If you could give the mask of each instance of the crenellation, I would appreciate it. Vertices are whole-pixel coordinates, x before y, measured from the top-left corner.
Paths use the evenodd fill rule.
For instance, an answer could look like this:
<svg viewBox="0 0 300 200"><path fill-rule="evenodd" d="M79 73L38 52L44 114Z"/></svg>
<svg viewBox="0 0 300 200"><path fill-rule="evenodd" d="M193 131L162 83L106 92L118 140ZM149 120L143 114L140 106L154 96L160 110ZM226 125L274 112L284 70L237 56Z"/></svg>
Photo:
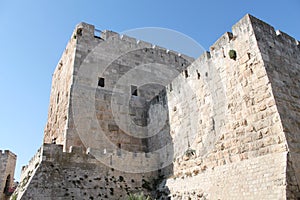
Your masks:
<svg viewBox="0 0 300 200"><path fill-rule="evenodd" d="M274 35L276 35L276 31L275 31L274 27L263 21L255 17L248 14L247 17L250 22L254 32L257 31L263 31L270 35L276 36ZM256 36L258 36L257 33Z"/></svg>
<svg viewBox="0 0 300 200"><path fill-rule="evenodd" d="M79 147L74 146L70 146L69 153L78 154L82 154L84 152L82 147L81 146Z"/></svg>
<svg viewBox="0 0 300 200"><path fill-rule="evenodd" d="M274 103L266 107L266 103L275 98L274 97L270 87L271 85L263 66L263 62L259 56L259 50L253 42L253 37L257 37L251 29L251 25L247 22L251 17L246 16L233 27L234 41L231 34L225 34L212 46L211 50L215 54L208 62L204 59L198 59L191 65L187 69L188 74L196 69L200 75L192 76L188 79L191 88L202 89L203 94L197 92L194 97L185 92L184 84L182 84L184 76L177 77L172 83L173 92L168 93L169 107L174 109L169 111L170 115L171 132L174 132L173 140L175 145L175 155L181 155L176 153L176 148L181 148L184 144L185 137L180 137L179 133L184 136L184 132L178 132L186 129L190 129L189 134L193 134L193 129L190 125L190 119L198 119L202 123L211 120L203 118L197 114L193 116L193 111L179 103L181 101L187 101L191 104L196 97L201 102L202 95L206 96L207 94L201 82L195 82L198 78L202 79L209 87L212 83L215 89L220 83L228 87L213 90L220 94L209 94L210 98L214 99L212 102L215 109L212 113L212 123L204 124L200 130L207 134L229 120L236 123L230 126L226 126L229 130L222 128L217 131L219 135L225 135L215 140L216 144L215 148L211 149L209 154L205 155L201 155L201 151L196 150L196 161L201 158L200 163L208 168L216 169L216 166L228 165L229 163L255 159L257 157L278 152L282 152L287 151L284 140L283 132L283 128L277 128L281 122ZM179 162L174 162L174 170L175 174L186 174L189 168L193 169L196 166L187 157L179 158ZM243 107L243 102L248 103L248 97L246 96L239 100L241 91L247 91L255 97L251 104L250 110L252 114L247 117L247 121L245 124L242 113L238 110L246 111L244 115L247 114L247 108ZM221 98L224 102L223 91L229 95L226 98L230 106L230 113L222 120L222 114L225 111L220 110L222 103L217 100ZM273 135L269 133L268 137L261 136L260 130L271 126ZM227 53L231 49L237 52L237 62L228 58ZM239 141L241 136L243 137L242 143L239 144L240 148L238 151L231 149L229 154L228 148L237 145L235 140ZM273 29L269 26L263 24L263 27L254 27L258 30L262 29L269 32ZM228 133L222 131L234 132L236 136L234 140L229 140ZM238 76L238 81L233 77L242 73L244 69L248 76ZM265 114L256 119L251 117L266 111ZM202 108L200 103L200 113L208 113L205 107ZM206 146L202 136L198 141L203 144L200 147ZM237 93L236 89L242 81L242 87ZM194 143L190 143L191 148L198 148ZM249 132L244 130L249 130L248 126L253 127L251 129L251 138ZM219 98L214 98L213 95L219 96ZM173 102L173 97L177 100ZM252 112L253 108L257 112ZM212 101L206 101L207 104ZM182 144L177 146L176 143ZM246 69L250 66L250 70ZM219 73L219 77L215 74ZM180 123L176 122L180 119ZM280 132L280 136L276 136ZM226 82L230 83L228 86Z"/></svg>
<svg viewBox="0 0 300 200"><path fill-rule="evenodd" d="M205 52L196 60L180 53L123 35L110 31L102 31L100 37L94 26L82 23L77 26L74 32L76 36L71 39L54 74L51 93L48 121L45 130L45 142L37 154L22 171L23 188L19 187L19 197L23 199L36 198L43 199L52 198L63 199L70 197L84 199L125 199L128 194L142 191L158 199L298 199L300 180L299 126L300 112L299 94L300 54L298 41L282 32L276 32L273 27L250 15L247 15L232 27L232 32L225 32L210 48L210 52Z"/></svg>
<svg viewBox="0 0 300 200"><path fill-rule="evenodd" d="M227 44L229 44L233 37L233 34L230 32L225 32L210 48L210 52L215 52L213 53L220 51L218 50L223 50L221 49L225 47L223 46L227 46Z"/></svg>
<svg viewBox="0 0 300 200"><path fill-rule="evenodd" d="M0 150L0 156L11 157L17 158L16 157L18 156L9 150Z"/></svg>
<svg viewBox="0 0 300 200"><path fill-rule="evenodd" d="M134 44L137 44L137 39L132 37L130 37L126 35L119 35L120 39L127 42Z"/></svg>
<svg viewBox="0 0 300 200"><path fill-rule="evenodd" d="M101 32L101 38L104 38L102 39L107 40L111 38L119 38L120 37L118 33L114 32L114 31L105 30Z"/></svg>
<svg viewBox="0 0 300 200"><path fill-rule="evenodd" d="M15 186L16 184L14 181L14 175L16 163L17 155L12 152L9 150L0 150L0 191L1 191L0 195L0 199L3 200L7 200L11 196L13 191L15 190Z"/></svg>
<svg viewBox="0 0 300 200"><path fill-rule="evenodd" d="M30 171L32 171L38 166L42 159L42 148L44 147L40 147L36 153L30 160L27 165L23 166L22 167L21 171L21 175L20 179L22 180L28 173Z"/></svg>
<svg viewBox="0 0 300 200"><path fill-rule="evenodd" d="M94 37L98 38L99 39L103 39L101 37L102 31L98 29L94 29Z"/></svg>
<svg viewBox="0 0 300 200"><path fill-rule="evenodd" d="M95 198L96 197L101 197L108 199L118 199L127 196L129 191L134 193L143 190L147 195L148 191L143 188L143 182L140 177L150 181L152 176L157 176L156 172L145 172L142 174L118 171L118 166L110 167L100 162L99 158L96 160L94 156L86 154L82 152L63 152L61 145L49 144L45 144L42 153L43 159L39 165L34 169L26 172L26 175L21 178L21 185L18 189L18 194L23 198L33 198L31 197L48 198L52 196L51 192L43 193L36 193L41 185L44 189L45 183L53 190L55 190L55 197L59 198L65 196L67 190L74 195L81 197L87 193ZM109 160L113 160L113 162L120 163L119 160L115 160L121 156L109 157ZM57 174L57 172L61 172L65 178ZM36 184L43 181L44 185ZM76 190L77 186L80 186L80 190ZM54 180L59 180L56 184Z"/></svg>
<svg viewBox="0 0 300 200"><path fill-rule="evenodd" d="M166 48L155 45L153 45L152 48L157 50L161 50L162 52L166 52L167 54L167 49Z"/></svg>
<svg viewBox="0 0 300 200"><path fill-rule="evenodd" d="M75 30L74 33L77 36L75 37L81 38L79 37L88 38L94 38L95 34L95 27L92 25L82 22L77 25Z"/></svg>
<svg viewBox="0 0 300 200"><path fill-rule="evenodd" d="M137 40L137 45L138 43L139 48L151 48L152 46L152 44L148 42L140 40Z"/></svg>

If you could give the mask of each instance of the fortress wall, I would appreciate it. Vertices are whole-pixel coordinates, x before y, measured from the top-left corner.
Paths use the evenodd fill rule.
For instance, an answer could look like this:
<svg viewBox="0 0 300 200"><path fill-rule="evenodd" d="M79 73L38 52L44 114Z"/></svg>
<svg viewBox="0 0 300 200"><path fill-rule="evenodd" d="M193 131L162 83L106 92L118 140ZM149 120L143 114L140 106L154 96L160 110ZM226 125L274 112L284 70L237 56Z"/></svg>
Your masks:
<svg viewBox="0 0 300 200"><path fill-rule="evenodd" d="M76 32L75 30L69 41L55 70L53 74L52 81L50 100L48 112L48 120L44 132L44 143L51 143L56 137L56 143L61 144L65 143L65 137L67 121L69 116L68 113L69 106L70 92L72 81L72 76L74 68L73 67L75 57L76 37Z"/></svg>
<svg viewBox="0 0 300 200"><path fill-rule="evenodd" d="M247 15L232 27L232 33L225 33L211 48L209 53L204 54L190 66L169 85L167 92L171 135L173 139L175 156L173 177L169 179L166 186L170 189L171 194L176 194L173 199L180 199L187 194L191 194L195 189L202 194L211 199L250 199L254 198L267 199L280 199L286 197L286 171L287 153L286 142L270 82L266 72L264 63L257 45L254 29L251 22L251 16ZM229 56L229 50L235 50L236 58Z"/></svg>
<svg viewBox="0 0 300 200"><path fill-rule="evenodd" d="M273 91L280 118L287 141L289 151L287 173L288 188L287 190L289 199L295 199L300 197L299 193L300 181L300 133L300 65L300 48L299 41L281 31L277 31L271 26L260 20L253 18L251 18L252 25L253 24L257 41L265 66Z"/></svg>
<svg viewBox="0 0 300 200"><path fill-rule="evenodd" d="M170 134L170 129L168 101L166 93L166 87L154 98L149 102L148 117L148 133L147 144L149 152L157 153L159 155L158 160L159 164L157 169L159 169L160 175L167 176L174 173L173 172L174 146L172 138Z"/></svg>
<svg viewBox="0 0 300 200"><path fill-rule="evenodd" d="M23 180L27 174L31 173L37 168L40 163L42 159L42 147L40 147L34 156L30 159L29 163L25 166L22 166L21 175L20 180Z"/></svg>
<svg viewBox="0 0 300 200"><path fill-rule="evenodd" d="M76 147L72 147L70 152L63 152L63 145L45 144L43 147L43 160L33 175L24 186L26 189L23 195L19 195L17 199L28 199L32 198L37 199L79 199L125 199L129 193L137 193L143 191L146 195L149 191L146 188L145 184L152 184L153 177L157 177L156 172L136 173L128 173L120 171L116 168L110 167L101 162L92 155L82 152L82 148ZM137 163L133 159L132 162Z"/></svg>
<svg viewBox="0 0 300 200"><path fill-rule="evenodd" d="M147 143L144 138L148 135L147 125L147 118L148 102L158 94L172 79L176 77L181 70L189 65L192 59L174 52L170 52L163 48L141 41L109 31L102 32L100 38L96 37L96 42L91 30L89 36L83 39L79 36L77 40L73 79L70 102L69 117L66 133L66 143L65 150L72 146L79 146L111 150L119 148L125 151L134 152L140 152L147 151ZM137 95L132 95L132 86L137 86ZM86 25L88 30L93 29L86 23L83 27L83 33ZM98 85L101 77L104 85Z"/></svg>
<svg viewBox="0 0 300 200"><path fill-rule="evenodd" d="M169 110L168 106L166 93L166 89L163 89L158 95L149 102L148 117L149 115L148 130L148 141L147 139L148 147L148 151L151 152L159 150L163 148L167 145L170 144L172 145L172 139L170 136L170 129L168 111Z"/></svg>
<svg viewBox="0 0 300 200"><path fill-rule="evenodd" d="M39 148L35 155L34 155L26 166L22 166L20 180L19 184L14 193L12 196L12 198L16 198L20 199L26 190L27 190L28 184L32 178L36 173L36 172L41 164L42 159L43 147L43 146Z"/></svg>
<svg viewBox="0 0 300 200"><path fill-rule="evenodd" d="M168 186L171 192L172 199L185 199L189 198L194 199L222 199L226 200L239 199L285 199L286 195L285 186L285 174L286 166L285 162L287 158L286 153L272 153L274 154L265 155L251 159L249 159L242 161L233 162L228 164L205 170L204 171L195 169L193 173L179 178L169 178L166 185Z"/></svg>
<svg viewBox="0 0 300 200"><path fill-rule="evenodd" d="M299 139L299 74L299 42L283 32L275 32L274 28L247 14L228 32L221 36L210 49L194 62L191 58L157 46L109 31L99 33L92 25L82 23L78 25L54 73L50 100L49 115L45 133L45 142L50 144L55 137L58 145L43 144L41 164L36 165L35 161L41 158L37 155L25 169L18 198L63 199L80 197L94 199L122 199L129 193L140 191L148 192L149 186L158 181L151 178L169 174L169 179L160 185L160 191L169 191L173 199L191 198L226 199L297 199L299 195L300 166Z"/></svg>
<svg viewBox="0 0 300 200"><path fill-rule="evenodd" d="M10 175L9 186L11 189L14 184L14 176L16 161L17 156L15 154L8 150L3 150L5 151L0 150L0 199L3 200L1 199L5 200L9 198L9 197L6 196L4 192L5 187L8 176Z"/></svg>
<svg viewBox="0 0 300 200"><path fill-rule="evenodd" d="M5 174L7 162L7 154L5 154L5 150L3 153L2 150L0 150L0 189L1 189L0 191L3 191L5 186L5 181L6 177Z"/></svg>

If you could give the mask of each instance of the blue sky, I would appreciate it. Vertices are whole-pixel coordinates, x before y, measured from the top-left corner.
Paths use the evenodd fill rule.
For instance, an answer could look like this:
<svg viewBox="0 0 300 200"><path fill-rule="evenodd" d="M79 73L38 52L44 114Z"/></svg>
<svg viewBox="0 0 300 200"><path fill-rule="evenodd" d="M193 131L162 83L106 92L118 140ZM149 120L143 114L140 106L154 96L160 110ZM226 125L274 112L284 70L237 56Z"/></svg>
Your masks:
<svg viewBox="0 0 300 200"><path fill-rule="evenodd" d="M21 166L26 164L35 153L42 143L44 127L46 123L51 84L52 73L69 39L76 24L82 21L95 25L97 29L104 30L106 29L121 32L131 29L145 27L159 27L171 29L187 35L195 40L207 50L224 32L231 31L231 27L247 13L249 13L300 40L300 28L299 24L300 14L300 0L279 1L273 0L253 0L249 1L243 0L212 1L190 0L186 1L172 0L154 0L150 1L142 0L111 0L107 1L97 0L82 1L68 0L59 1L31 0L22 1L10 0L2 0L0 4L0 21L1 25L0 34L0 90L1 94L0 103L0 149L9 149L18 155L15 179L19 179Z"/></svg>

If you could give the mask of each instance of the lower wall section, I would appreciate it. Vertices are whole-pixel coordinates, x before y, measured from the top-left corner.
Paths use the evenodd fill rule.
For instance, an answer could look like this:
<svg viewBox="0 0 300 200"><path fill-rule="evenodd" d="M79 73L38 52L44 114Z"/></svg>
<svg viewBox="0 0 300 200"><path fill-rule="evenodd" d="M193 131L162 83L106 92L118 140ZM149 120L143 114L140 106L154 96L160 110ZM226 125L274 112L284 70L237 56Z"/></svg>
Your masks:
<svg viewBox="0 0 300 200"><path fill-rule="evenodd" d="M282 153L275 153L255 158L234 163L216 167L213 169L208 169L196 175L187 176L180 178L173 179L173 178L168 179L166 185L170 191L173 200L186 199L231 199L229 200L237 199L241 200L242 199L286 199L286 174L287 152Z"/></svg>
<svg viewBox="0 0 300 200"><path fill-rule="evenodd" d="M42 160L36 169L26 180L22 180L20 186L19 191L24 191L24 193L15 193L16 199L46 200L85 199L127 199L128 194L133 194L143 192L145 194L149 193L149 189L145 186L151 182L153 178L157 176L157 172L139 173L126 173L110 167L100 162L91 155L83 153L77 148L73 148L72 152L62 152L62 145L56 145L44 144L42 154Z"/></svg>

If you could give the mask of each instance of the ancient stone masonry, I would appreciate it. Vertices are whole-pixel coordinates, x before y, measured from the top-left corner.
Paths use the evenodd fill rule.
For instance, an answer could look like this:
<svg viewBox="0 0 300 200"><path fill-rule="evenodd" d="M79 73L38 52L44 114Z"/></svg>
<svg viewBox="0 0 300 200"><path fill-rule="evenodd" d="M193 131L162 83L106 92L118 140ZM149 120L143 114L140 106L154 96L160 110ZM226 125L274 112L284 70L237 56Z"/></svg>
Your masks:
<svg viewBox="0 0 300 200"><path fill-rule="evenodd" d="M20 183L18 190L15 194L20 196L24 199L53 199L55 196L55 199L125 199L128 193L133 193L144 190L143 185L146 182L151 181L151 177L155 177L157 176L156 172L144 173L145 174L131 173L125 173L112 167L119 162L118 158L122 156L113 156L113 154L102 154L107 159L111 159L112 164L111 168L101 163L91 155L89 154L91 149L84 153L81 147L71 147L69 152L63 152L63 146L54 144L44 144L40 152L43 158L35 165L35 169L27 170L24 177ZM131 157L133 164L142 161L138 160L134 161L135 158ZM144 162L151 165L151 161L147 161L146 156Z"/></svg>
<svg viewBox="0 0 300 200"><path fill-rule="evenodd" d="M299 171L297 156L299 142L298 138L299 128L299 87L299 46L296 40L289 37L284 34L276 34L272 27L251 16L247 15L234 26L231 33L225 33L211 48L210 53L206 53L187 68L190 77L179 76L171 83L173 91L167 93L169 106L171 135L174 143L175 158L173 178L168 180L167 184L174 199L191 196L194 192L200 197L216 199L250 199L254 198L265 199L297 199L299 192L299 183L296 175ZM188 155L191 149L195 151L195 155ZM229 55L234 50L236 58ZM295 138L289 141L289 137ZM183 103L189 101L188 105Z"/></svg>
<svg viewBox="0 0 300 200"><path fill-rule="evenodd" d="M20 186L14 194L15 199L126 199L129 194L143 192L159 199L300 199L300 171L300 50L299 41L261 21L250 15L247 15L232 27L232 32L226 32L211 46L210 50L196 59L141 41L109 31L98 32L92 25L84 23L78 25L72 35L53 76L48 119L45 131L44 144L27 166L23 168Z"/></svg>
<svg viewBox="0 0 300 200"><path fill-rule="evenodd" d="M254 29L259 49L261 53L266 71L271 84L282 126L285 136L288 148L287 179L287 191L289 197L295 195L295 191L299 192L300 180L300 100L300 48L299 41L293 38L281 31L275 31L274 28L259 20L255 20Z"/></svg>
<svg viewBox="0 0 300 200"><path fill-rule="evenodd" d="M7 150L4 151L0 150L0 200L4 200L9 199L14 189L13 187L14 185L14 175L16 163L17 156L13 153L11 151Z"/></svg>
<svg viewBox="0 0 300 200"><path fill-rule="evenodd" d="M150 44L142 41L137 41L133 38L122 36L110 31L105 31L101 33L101 37L94 35L95 27L81 22L77 27L54 73L51 96L50 100L49 119L45 131L45 142L50 143L54 138L58 144L64 144L64 148L67 149L71 146L76 146L91 147L100 146L104 149L109 149L107 141L101 137L108 137L112 143L122 145L122 149L126 149L132 151L143 151L147 148L142 140L123 133L122 128L133 133L139 132L140 136L148 134L146 129L137 131L135 127L118 127L114 117L112 112L117 112L121 114L119 124L125 125L128 119L133 119L137 125L144 126L146 122L145 117L147 110L146 102L158 94L162 86L146 85L138 89L138 95L134 96L129 95L133 85L134 87L142 84L138 78L140 74L144 74L143 77L153 81L159 77L164 81L163 85L169 84L168 80L175 78L181 70L190 64L193 59L176 53ZM104 136L98 133L98 137L89 137L92 132L105 132ZM148 71L147 66L155 61L157 66ZM130 100L130 109L124 109L124 102ZM168 70L163 71L161 66L172 66L173 71ZM120 79L125 73L128 77L125 81L126 85L122 83ZM111 100L118 100L115 107L111 107ZM127 118L129 114L132 118ZM99 122L100 127L96 127ZM96 112L87 112L88 110ZM85 119L93 119L86 121ZM100 84L101 80L103 85Z"/></svg>

